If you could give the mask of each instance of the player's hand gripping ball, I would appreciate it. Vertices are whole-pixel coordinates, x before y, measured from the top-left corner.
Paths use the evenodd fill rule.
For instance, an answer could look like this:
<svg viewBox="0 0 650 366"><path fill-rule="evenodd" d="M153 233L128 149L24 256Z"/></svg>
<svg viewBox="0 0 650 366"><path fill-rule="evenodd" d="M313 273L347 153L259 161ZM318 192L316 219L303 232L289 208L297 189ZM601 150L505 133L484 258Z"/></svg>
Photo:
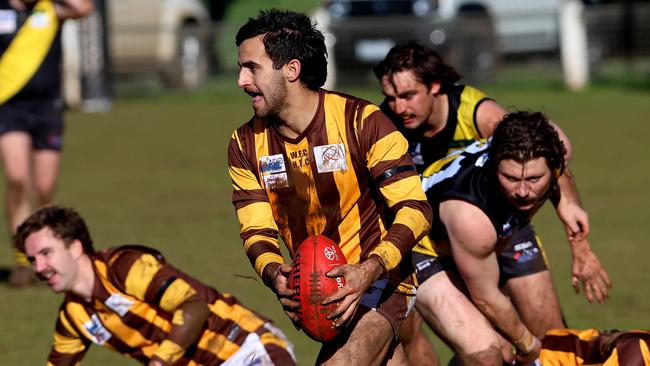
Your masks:
<svg viewBox="0 0 650 366"><path fill-rule="evenodd" d="M322 300L344 286L345 282L344 276L333 278L325 276L328 272L336 267L347 263L345 256L337 244L325 236L318 235L309 237L300 244L296 250L289 280L292 288L296 291L295 300L301 304L297 314L299 319L298 324L307 335L316 341L325 342L333 339L338 333L340 329L333 328L333 320L326 319L327 315L336 309L337 304L333 303L326 305L322 305Z"/></svg>

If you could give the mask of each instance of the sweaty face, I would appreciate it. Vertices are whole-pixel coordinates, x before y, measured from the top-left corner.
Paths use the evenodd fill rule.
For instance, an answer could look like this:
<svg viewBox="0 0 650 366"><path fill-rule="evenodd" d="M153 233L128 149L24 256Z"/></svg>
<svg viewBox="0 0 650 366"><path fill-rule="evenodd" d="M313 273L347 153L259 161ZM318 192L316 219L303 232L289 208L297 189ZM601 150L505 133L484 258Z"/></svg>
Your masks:
<svg viewBox="0 0 650 366"><path fill-rule="evenodd" d="M52 232L50 228L46 227L38 231L30 234L25 241L25 249L26 255L32 266L32 268L38 277L43 281L55 292L63 292L71 289L77 273L78 267L76 258L78 258L71 246L67 248L62 239L57 238Z"/></svg>
<svg viewBox="0 0 650 366"><path fill-rule="evenodd" d="M405 128L414 129L420 126L430 118L433 112L434 102L434 94L432 88L417 80L411 70L397 72L391 76L383 76L381 80L382 91L390 108L402 121Z"/></svg>
<svg viewBox="0 0 650 366"><path fill-rule="evenodd" d="M243 89L252 99L252 105L255 115L260 118L265 118L272 115L278 115L282 110L287 98L287 91L286 82L281 69L276 71L273 67L272 62L265 50L263 42L263 35L248 39L241 43L238 50L238 63L240 67L238 82L238 86Z"/></svg>
<svg viewBox="0 0 650 366"><path fill-rule="evenodd" d="M498 166L497 176L502 192L515 207L520 210L532 210L542 200L552 184L553 176L551 171L546 162L545 158L541 157L524 162L523 164L510 159L501 161Z"/></svg>

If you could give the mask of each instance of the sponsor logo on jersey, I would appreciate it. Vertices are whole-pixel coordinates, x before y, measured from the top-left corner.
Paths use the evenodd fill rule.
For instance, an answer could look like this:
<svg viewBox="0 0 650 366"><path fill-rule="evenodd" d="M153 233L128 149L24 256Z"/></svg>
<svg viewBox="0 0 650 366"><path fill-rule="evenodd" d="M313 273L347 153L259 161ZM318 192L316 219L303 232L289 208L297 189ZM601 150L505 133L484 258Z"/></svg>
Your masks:
<svg viewBox="0 0 650 366"><path fill-rule="evenodd" d="M260 162L260 170L266 189L275 189L289 187L289 181L286 171L286 167L283 155L281 154L274 155L261 157Z"/></svg>
<svg viewBox="0 0 650 366"><path fill-rule="evenodd" d="M132 305L135 302L119 294L112 294L104 303L108 308L112 310L118 314L122 317L126 314Z"/></svg>
<svg viewBox="0 0 650 366"><path fill-rule="evenodd" d="M112 336L109 330L104 327L99 318L97 314L93 314L87 322L83 324L84 329L89 333L90 339L94 344L102 345L106 343Z"/></svg>
<svg viewBox="0 0 650 366"><path fill-rule="evenodd" d="M345 148L344 144L331 144L314 147L314 155L317 166L317 171L320 173L332 172L336 171L347 170L347 162Z"/></svg>

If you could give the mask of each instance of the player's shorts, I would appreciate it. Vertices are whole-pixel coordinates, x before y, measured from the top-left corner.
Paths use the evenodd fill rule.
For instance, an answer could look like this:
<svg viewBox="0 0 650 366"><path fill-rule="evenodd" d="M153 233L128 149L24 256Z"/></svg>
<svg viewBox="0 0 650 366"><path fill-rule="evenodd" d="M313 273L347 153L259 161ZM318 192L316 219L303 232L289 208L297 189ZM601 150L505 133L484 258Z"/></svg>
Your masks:
<svg viewBox="0 0 650 366"><path fill-rule="evenodd" d="M531 224L515 232L507 244L502 248L500 248L497 258L500 270L500 277L499 284L502 285L512 278L521 277L547 270L549 267L546 259L546 255L543 249L540 238L536 234Z"/></svg>
<svg viewBox="0 0 650 366"><path fill-rule="evenodd" d="M63 121L63 103L59 100L45 100L41 101L31 100L20 100L13 101L0 105L0 135L10 132L24 132L30 135L32 139L32 146L34 150L54 150L59 151L62 149Z"/></svg>
<svg viewBox="0 0 650 366"><path fill-rule="evenodd" d="M358 316L362 315L371 310L375 311L380 315L387 319L393 330L396 339L398 339L400 329L414 305L416 292L415 287L412 288L412 293L408 294L398 289L399 286L393 284L385 278L374 282L361 299L359 308L357 312Z"/></svg>
<svg viewBox="0 0 650 366"><path fill-rule="evenodd" d="M500 272L499 286L503 286L509 279L525 276L543 271L549 268L546 260L546 256L543 250L540 239L536 235L531 225L527 226L517 231L503 248L501 248L497 256ZM412 258L417 281L421 284L427 279L442 271L458 272L452 257L448 256L431 256L419 253L413 253Z"/></svg>
<svg viewBox="0 0 650 366"><path fill-rule="evenodd" d="M281 330L269 323L265 323L255 332L248 335L238 350L224 362L220 365L225 366L241 366L245 365L250 366L285 366L283 365L293 366L297 364L293 352L293 346L286 338Z"/></svg>

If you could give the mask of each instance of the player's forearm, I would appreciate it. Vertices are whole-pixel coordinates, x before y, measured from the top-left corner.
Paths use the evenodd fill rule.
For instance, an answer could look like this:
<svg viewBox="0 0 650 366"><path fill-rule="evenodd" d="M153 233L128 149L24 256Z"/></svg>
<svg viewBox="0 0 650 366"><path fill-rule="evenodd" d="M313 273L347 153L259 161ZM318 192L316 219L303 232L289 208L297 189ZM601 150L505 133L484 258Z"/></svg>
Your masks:
<svg viewBox="0 0 650 366"><path fill-rule="evenodd" d="M206 302L197 295L185 301L174 313L172 320L172 327L168 337L162 342L152 359L161 361L163 364L170 365L177 361L184 353L199 337L203 330L203 327L208 318L210 311Z"/></svg>
<svg viewBox="0 0 650 366"><path fill-rule="evenodd" d="M473 301L479 309L498 330L512 342L519 341L528 330L517 314L516 310L509 299L501 293L499 289L495 289L494 293L482 293L474 289L470 288L470 293Z"/></svg>
<svg viewBox="0 0 650 366"><path fill-rule="evenodd" d="M371 255L377 255L382 261L385 269L389 271L397 267L405 255L410 252L420 239L427 234L430 228L432 215L430 205L425 201L408 201L404 204L400 204L393 223L389 229L387 234L378 245L378 246L371 251Z"/></svg>
<svg viewBox="0 0 650 366"><path fill-rule="evenodd" d="M567 167L564 171L562 175L558 178L559 194L559 198L558 202L554 202L557 209L558 205L570 205L574 204L581 207L581 202L579 196L575 179L570 169Z"/></svg>

